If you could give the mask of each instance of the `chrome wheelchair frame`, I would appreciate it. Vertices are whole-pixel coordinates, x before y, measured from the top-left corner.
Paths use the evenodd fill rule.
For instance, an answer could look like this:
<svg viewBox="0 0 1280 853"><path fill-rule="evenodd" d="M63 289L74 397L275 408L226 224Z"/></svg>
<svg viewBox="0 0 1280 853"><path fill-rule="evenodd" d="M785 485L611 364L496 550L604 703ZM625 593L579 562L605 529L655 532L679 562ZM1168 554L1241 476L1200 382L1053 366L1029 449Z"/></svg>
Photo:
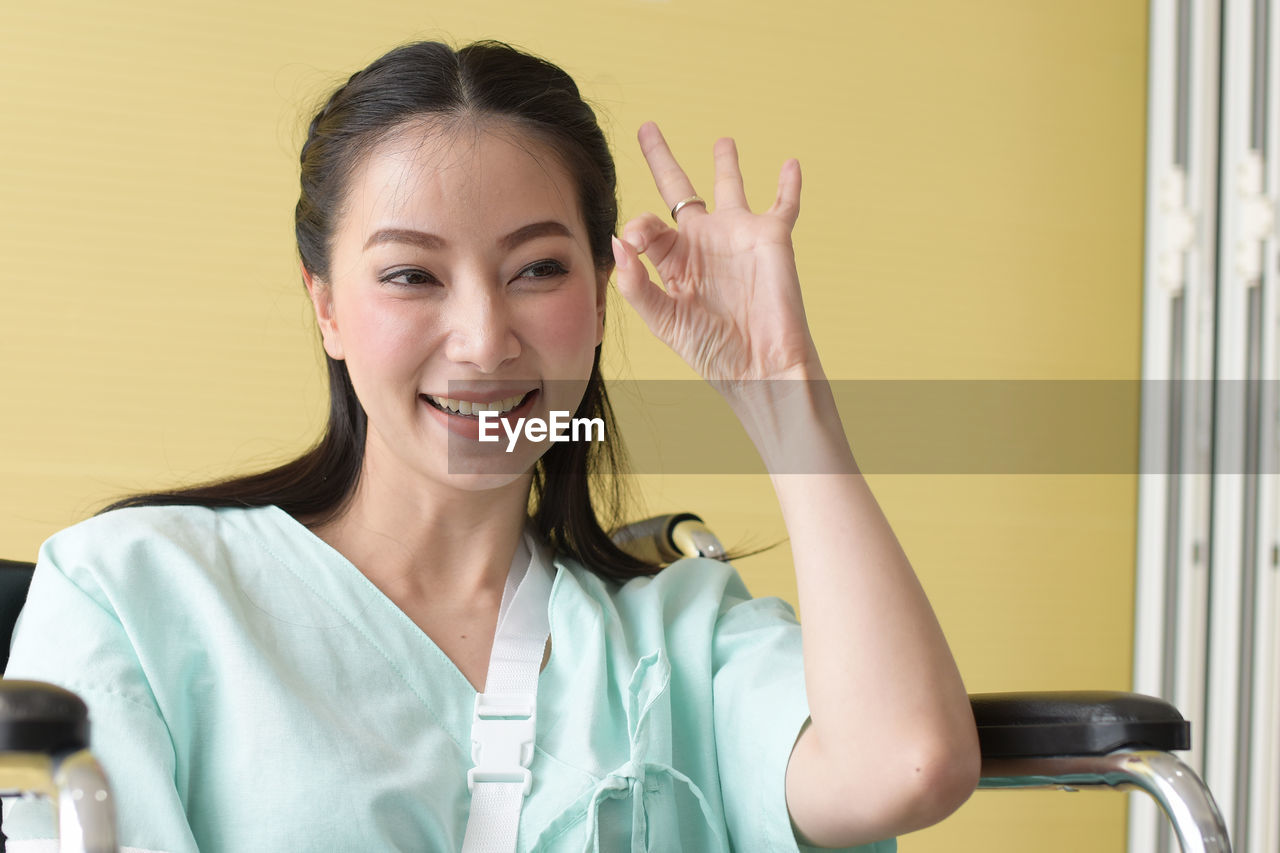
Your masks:
<svg viewBox="0 0 1280 853"><path fill-rule="evenodd" d="M1168 702L1141 694L1089 692L971 694L982 754L980 789L1055 788L1067 790L1086 788L1138 789L1153 797L1172 824L1183 853L1231 853L1224 821L1210 792L1195 772L1171 753L1189 748L1190 724ZM57 810L61 852L117 853L114 805L106 777L89 751L89 724L86 705L72 693L45 683L0 680L0 796L27 795L49 797ZM700 518L687 512L646 519L621 529L614 538L621 547L645 559L664 563L685 557L725 558L725 549ZM33 564L0 560L0 621L2 664L7 660L9 638L30 581Z"/></svg>

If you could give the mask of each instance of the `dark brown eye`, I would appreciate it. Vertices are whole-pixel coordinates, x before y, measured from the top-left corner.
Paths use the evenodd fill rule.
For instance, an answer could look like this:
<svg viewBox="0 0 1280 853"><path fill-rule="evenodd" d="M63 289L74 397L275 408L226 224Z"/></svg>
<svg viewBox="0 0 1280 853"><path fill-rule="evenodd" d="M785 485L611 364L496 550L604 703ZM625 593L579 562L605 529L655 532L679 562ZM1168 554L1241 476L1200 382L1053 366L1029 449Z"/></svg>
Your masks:
<svg viewBox="0 0 1280 853"><path fill-rule="evenodd" d="M567 270L560 262L552 259L546 259L535 262L524 268L520 273L520 277L534 279L544 279L566 274Z"/></svg>
<svg viewBox="0 0 1280 853"><path fill-rule="evenodd" d="M405 269L395 270L383 276L379 281L409 286L418 286L436 283L435 277L429 273L418 269Z"/></svg>

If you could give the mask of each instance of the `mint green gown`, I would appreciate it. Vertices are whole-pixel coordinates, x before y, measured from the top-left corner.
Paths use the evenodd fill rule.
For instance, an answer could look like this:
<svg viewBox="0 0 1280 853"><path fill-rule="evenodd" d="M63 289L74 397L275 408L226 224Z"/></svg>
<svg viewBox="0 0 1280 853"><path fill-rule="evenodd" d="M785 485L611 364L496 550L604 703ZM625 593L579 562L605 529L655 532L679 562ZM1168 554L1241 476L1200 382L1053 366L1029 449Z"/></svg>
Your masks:
<svg viewBox="0 0 1280 853"><path fill-rule="evenodd" d="M90 706L92 743L116 791L122 845L144 851L223 853L254 851L459 851L468 815L469 736L475 690L439 648L353 565L280 508L234 509L154 507L114 511L62 531L44 544L5 677L46 680L76 691ZM711 560L686 560L621 586L604 581L571 560L556 558L549 608L553 652L539 682L533 786L519 818L520 851L797 851L785 804L784 779L791 748L807 717L799 629L790 606L775 598L752 599L732 566ZM4 831L17 840L52 836L48 804L26 801L8 807ZM883 853L896 849L890 840L858 849Z"/></svg>

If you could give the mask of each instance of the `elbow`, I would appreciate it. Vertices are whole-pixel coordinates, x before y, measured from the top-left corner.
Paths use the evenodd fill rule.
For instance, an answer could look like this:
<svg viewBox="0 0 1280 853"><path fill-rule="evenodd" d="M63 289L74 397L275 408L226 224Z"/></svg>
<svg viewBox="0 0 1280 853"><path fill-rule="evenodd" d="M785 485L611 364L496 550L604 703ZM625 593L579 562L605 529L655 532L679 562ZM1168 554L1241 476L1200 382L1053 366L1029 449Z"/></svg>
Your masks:
<svg viewBox="0 0 1280 853"><path fill-rule="evenodd" d="M871 757L865 741L854 755L837 760L835 752L827 752L815 736L797 745L788 776L788 803L799 839L820 847L848 847L907 834L938 823L954 813L972 795L979 782L981 760L976 728L970 719L969 725L938 729L912 738L888 739L889 744ZM804 760L820 757L820 763L805 765ZM806 765L816 768L812 773L800 772ZM862 768L850 774L850 768Z"/></svg>
<svg viewBox="0 0 1280 853"><path fill-rule="evenodd" d="M959 809L975 791L979 782L981 758L975 729L969 736L933 744L921 749L905 751L910 760L901 766L902 779L898 806L900 810L898 834L914 831L938 823Z"/></svg>

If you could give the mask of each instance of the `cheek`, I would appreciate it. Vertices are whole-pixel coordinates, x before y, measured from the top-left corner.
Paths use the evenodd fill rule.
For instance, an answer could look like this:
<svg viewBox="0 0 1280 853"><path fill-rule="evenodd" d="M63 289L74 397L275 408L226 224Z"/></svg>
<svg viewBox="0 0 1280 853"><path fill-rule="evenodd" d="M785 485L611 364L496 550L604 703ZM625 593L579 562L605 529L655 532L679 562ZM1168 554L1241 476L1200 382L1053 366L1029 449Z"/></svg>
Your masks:
<svg viewBox="0 0 1280 853"><path fill-rule="evenodd" d="M593 359L596 335L597 317L593 301L589 302L576 295L571 298L548 300L537 308L537 315L532 326L536 331L540 349L549 353L554 353L567 360L579 360L584 358L588 366Z"/></svg>
<svg viewBox="0 0 1280 853"><path fill-rule="evenodd" d="M385 368L399 364L416 365L424 341L430 338L431 319L415 306L402 304L378 305L376 300L352 303L343 315L342 338L347 351L347 359L351 368L358 369L360 362Z"/></svg>

